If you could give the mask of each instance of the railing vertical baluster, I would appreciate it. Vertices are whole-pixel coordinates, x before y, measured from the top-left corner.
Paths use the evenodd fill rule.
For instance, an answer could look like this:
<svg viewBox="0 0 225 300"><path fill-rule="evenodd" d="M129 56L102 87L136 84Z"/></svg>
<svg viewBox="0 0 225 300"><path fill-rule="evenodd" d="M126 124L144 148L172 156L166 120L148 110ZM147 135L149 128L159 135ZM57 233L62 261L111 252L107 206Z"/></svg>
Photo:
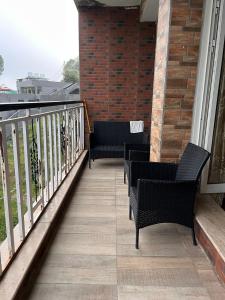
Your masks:
<svg viewBox="0 0 225 300"><path fill-rule="evenodd" d="M71 121L71 117L70 110L67 111L68 117L68 165L70 170L71 164L71 152L72 154L71 147L71 123L70 125Z"/></svg>
<svg viewBox="0 0 225 300"><path fill-rule="evenodd" d="M79 139L78 137L79 150L79 154L81 150L81 129L80 131L81 127L80 120L81 122L80 115L80 107L78 110L78 135Z"/></svg>
<svg viewBox="0 0 225 300"><path fill-rule="evenodd" d="M71 168L72 164L72 142L71 137L72 139L71 132L71 128L72 130L71 125L71 110L69 110L68 113L69 117L68 119L68 123L69 139L69 168Z"/></svg>
<svg viewBox="0 0 225 300"><path fill-rule="evenodd" d="M65 176L67 173L67 147L68 149L67 142L67 127L66 122L67 124L67 119L66 110L67 106L65 104L64 108L65 112L64 110L63 115L64 131L64 155L65 171Z"/></svg>
<svg viewBox="0 0 225 300"><path fill-rule="evenodd" d="M77 108L75 108L74 111L74 133L75 147L75 162L77 159Z"/></svg>
<svg viewBox="0 0 225 300"><path fill-rule="evenodd" d="M23 200L22 189L21 174L21 170L20 172L21 167L20 152L18 127L17 123L12 123L12 139L13 145L14 165L15 178L16 186L17 208L18 217L18 221L20 233L20 237L21 241L24 239L25 235L24 219L23 208Z"/></svg>
<svg viewBox="0 0 225 300"><path fill-rule="evenodd" d="M2 269L1 256L1 250L0 253L0 277L2 273Z"/></svg>
<svg viewBox="0 0 225 300"><path fill-rule="evenodd" d="M51 196L54 192L54 173L53 156L53 147L52 130L52 116L50 115L48 115L48 121L49 137L49 143L50 159L50 178L51 192Z"/></svg>
<svg viewBox="0 0 225 300"><path fill-rule="evenodd" d="M56 114L53 114L53 130L54 146L54 159L55 179L54 181L55 185L55 189L56 189L59 183L58 180L58 168L57 151L57 133L56 118Z"/></svg>
<svg viewBox="0 0 225 300"><path fill-rule="evenodd" d="M69 121L68 110L66 110L65 113L65 147L66 145L65 152L65 157L66 155L65 159L66 169L66 174L68 173L69 169L69 162L68 164L69 160L69 132L68 128L69 124L68 125Z"/></svg>
<svg viewBox="0 0 225 300"><path fill-rule="evenodd" d="M46 116L44 116L43 119L43 135L44 151L44 155L45 173L45 188L46 196L45 201L48 202L49 200L49 172L48 167L49 169L48 156L48 152L47 135L47 125Z"/></svg>
<svg viewBox="0 0 225 300"><path fill-rule="evenodd" d="M78 122L79 124L78 113L78 108L76 108L76 152L78 157L79 153L79 132L78 128L79 130L78 124L79 126Z"/></svg>
<svg viewBox="0 0 225 300"><path fill-rule="evenodd" d="M9 254L10 257L14 254L15 250L14 240L13 223L12 218L11 199L10 195L9 176L8 154L7 151L7 143L6 130L4 125L1 125L0 130L0 160L1 164L2 182L3 189L4 203L4 209L6 226L7 240L8 244Z"/></svg>
<svg viewBox="0 0 225 300"><path fill-rule="evenodd" d="M76 139L76 107L73 111L73 124L74 132L73 130L74 142L74 160L76 163L77 158L76 151L77 146Z"/></svg>
<svg viewBox="0 0 225 300"><path fill-rule="evenodd" d="M80 134L81 136L80 135L81 145L81 150L84 150L84 108L83 105L80 109Z"/></svg>
<svg viewBox="0 0 225 300"><path fill-rule="evenodd" d="M28 126L28 124L26 120L24 120L23 122L22 120L23 128L23 134L24 152L25 172L26 185L27 205L28 212L30 224L32 227L33 223L33 216L32 197L32 193L31 174L31 169L30 156L29 137L29 133L27 128ZM27 114L28 116L28 111Z"/></svg>
<svg viewBox="0 0 225 300"><path fill-rule="evenodd" d="M42 205L42 209L44 206L44 201L43 186L42 169L42 155L41 151L42 147L41 130L41 118L37 118L36 120L36 124L37 140L38 158L38 174L39 190L39 194L41 199Z"/></svg>
<svg viewBox="0 0 225 300"><path fill-rule="evenodd" d="M58 140L58 159L59 173L58 175L59 181L60 184L62 180L62 167L61 150L61 130L60 132L61 128L61 114L59 113L57 113L57 124Z"/></svg>
<svg viewBox="0 0 225 300"><path fill-rule="evenodd" d="M74 109L71 109L71 136L72 144L71 148L72 152L71 150L72 154L72 165L74 164L75 160L75 151L74 147L75 149L74 136Z"/></svg>

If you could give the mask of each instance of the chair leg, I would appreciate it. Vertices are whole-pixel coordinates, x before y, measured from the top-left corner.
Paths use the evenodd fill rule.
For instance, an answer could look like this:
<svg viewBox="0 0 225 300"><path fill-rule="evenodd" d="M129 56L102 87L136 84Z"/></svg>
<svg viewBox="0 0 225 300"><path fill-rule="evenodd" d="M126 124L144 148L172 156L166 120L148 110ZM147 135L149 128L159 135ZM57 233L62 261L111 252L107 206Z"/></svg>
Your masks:
<svg viewBox="0 0 225 300"><path fill-rule="evenodd" d="M89 169L91 169L91 160L89 156Z"/></svg>
<svg viewBox="0 0 225 300"><path fill-rule="evenodd" d="M140 229L136 228L136 244L135 245L136 249L139 249L139 230Z"/></svg>
<svg viewBox="0 0 225 300"><path fill-rule="evenodd" d="M129 207L129 220L132 220L132 209L130 204Z"/></svg>
<svg viewBox="0 0 225 300"><path fill-rule="evenodd" d="M195 246L197 246L197 242L195 234L195 230L193 226L192 230L192 234L193 244Z"/></svg>
<svg viewBox="0 0 225 300"><path fill-rule="evenodd" d="M124 184L126 184L126 173L124 169Z"/></svg>

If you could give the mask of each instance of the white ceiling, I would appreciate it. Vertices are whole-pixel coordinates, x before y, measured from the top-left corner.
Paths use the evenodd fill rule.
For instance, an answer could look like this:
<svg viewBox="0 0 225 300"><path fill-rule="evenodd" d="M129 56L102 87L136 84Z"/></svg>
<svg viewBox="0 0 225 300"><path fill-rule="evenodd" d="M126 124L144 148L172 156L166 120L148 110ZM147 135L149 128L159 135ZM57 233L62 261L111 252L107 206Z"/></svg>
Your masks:
<svg viewBox="0 0 225 300"><path fill-rule="evenodd" d="M141 1L142 0L98 0L98 2L106 5L107 6L118 6L116 7L120 6L124 7L125 6L139 6Z"/></svg>
<svg viewBox="0 0 225 300"><path fill-rule="evenodd" d="M81 7L83 6L90 7L97 6L118 7L131 7L140 6L141 8L140 21L143 22L152 22L157 20L158 16L158 12L159 0L74 0L77 7Z"/></svg>
<svg viewBox="0 0 225 300"><path fill-rule="evenodd" d="M99 5L113 7L126 7L135 6L139 6L141 2L141 0L75 0L75 2L78 7L81 6L97 6Z"/></svg>
<svg viewBox="0 0 225 300"><path fill-rule="evenodd" d="M158 14L159 0L145 0L142 5L141 12L140 21L143 22L150 22L157 21L158 17Z"/></svg>

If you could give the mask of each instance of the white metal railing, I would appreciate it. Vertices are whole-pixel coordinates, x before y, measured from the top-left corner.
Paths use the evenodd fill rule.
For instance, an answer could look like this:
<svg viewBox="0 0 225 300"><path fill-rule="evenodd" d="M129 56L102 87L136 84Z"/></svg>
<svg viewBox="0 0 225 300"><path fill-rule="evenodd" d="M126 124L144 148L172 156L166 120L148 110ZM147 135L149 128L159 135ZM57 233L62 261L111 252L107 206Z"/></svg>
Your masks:
<svg viewBox="0 0 225 300"><path fill-rule="evenodd" d="M0 243L0 275L7 264L2 261L10 261L16 251L28 233L32 228L35 222L62 182L76 162L84 148L84 111L83 104L75 104L61 107L53 107L51 111L34 114L27 108L25 116L0 121L0 170L1 174L0 199L5 204L1 206L4 211L4 224L0 224L1 234L7 238ZM7 245L7 255L5 251L3 244Z"/></svg>

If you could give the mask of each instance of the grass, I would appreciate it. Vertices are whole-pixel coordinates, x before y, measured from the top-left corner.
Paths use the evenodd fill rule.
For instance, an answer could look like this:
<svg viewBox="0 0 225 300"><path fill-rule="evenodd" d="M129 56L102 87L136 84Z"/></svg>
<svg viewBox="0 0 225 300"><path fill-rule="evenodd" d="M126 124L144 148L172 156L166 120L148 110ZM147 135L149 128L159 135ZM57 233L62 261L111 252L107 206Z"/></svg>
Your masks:
<svg viewBox="0 0 225 300"><path fill-rule="evenodd" d="M9 171L10 182L11 206L12 213L13 225L14 227L18 222L18 214L17 209L16 194L15 177L14 173L14 169L13 152L12 145L9 141L8 144L8 148L7 146L8 151ZM2 183L0 179L0 242L4 240L6 237L6 229L4 211L3 190ZM25 175L21 173L22 183L22 193L24 196L26 190ZM21 167L23 166L24 162L24 156L22 152L21 154ZM26 206L27 205L23 204L23 211L25 214L26 210ZM20 172L23 173L25 172Z"/></svg>
<svg viewBox="0 0 225 300"><path fill-rule="evenodd" d="M3 241L6 237L6 228L4 212L4 202L2 199L0 202L0 241ZM11 203L12 214L13 222L13 226L15 226L19 223L18 222L17 204L15 200L12 200ZM23 210L24 214L26 210L26 206L24 205L23 205Z"/></svg>

